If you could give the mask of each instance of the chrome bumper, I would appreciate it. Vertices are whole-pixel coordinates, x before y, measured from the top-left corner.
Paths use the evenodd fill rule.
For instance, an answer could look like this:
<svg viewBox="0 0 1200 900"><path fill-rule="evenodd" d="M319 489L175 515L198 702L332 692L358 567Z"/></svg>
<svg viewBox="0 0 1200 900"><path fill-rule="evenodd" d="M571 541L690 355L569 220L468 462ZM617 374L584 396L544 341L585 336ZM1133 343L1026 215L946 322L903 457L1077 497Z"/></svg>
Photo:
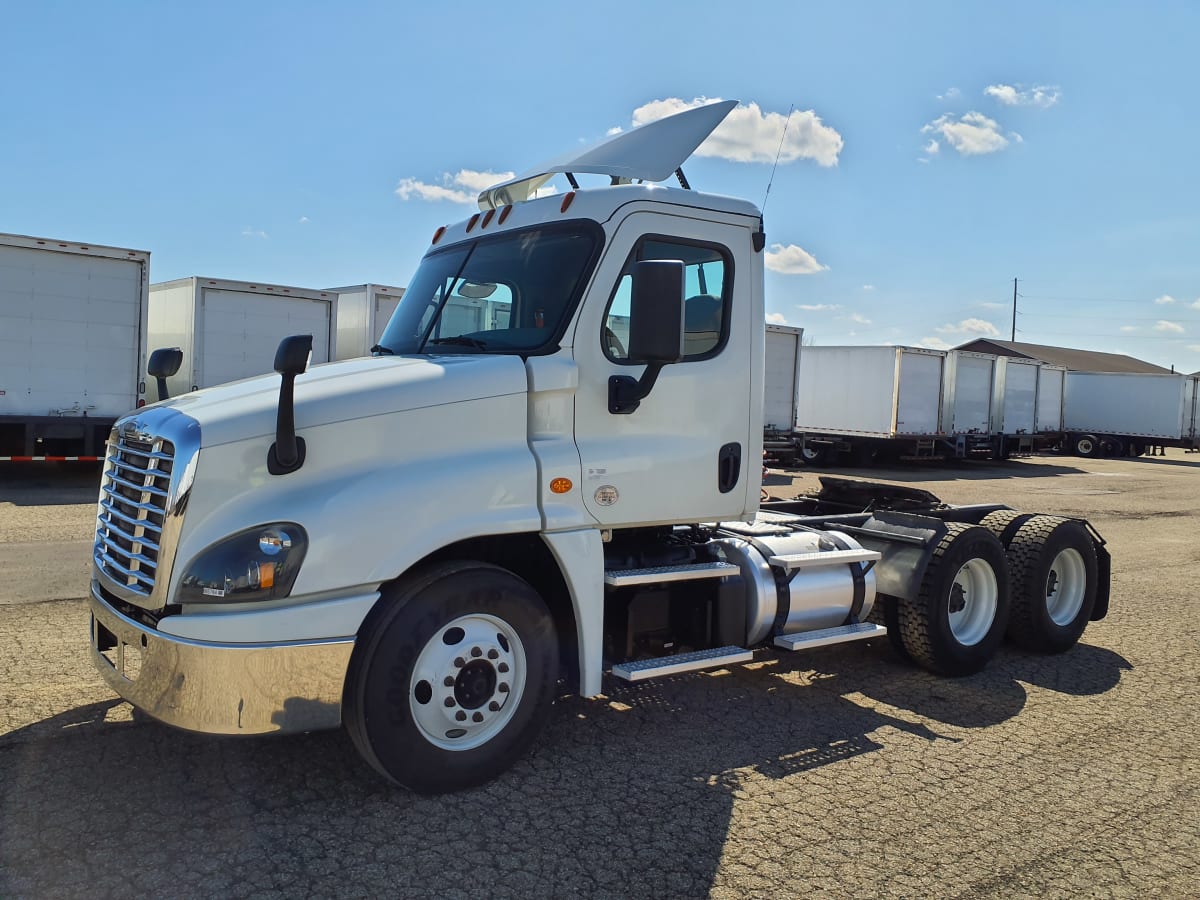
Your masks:
<svg viewBox="0 0 1200 900"><path fill-rule="evenodd" d="M121 614L106 603L93 583L90 597L92 658L102 677L117 694L148 714L168 724L193 731L218 734L289 733L339 727L341 719L341 703L344 680L354 643L353 639L265 644L222 644L194 641L163 634Z"/></svg>

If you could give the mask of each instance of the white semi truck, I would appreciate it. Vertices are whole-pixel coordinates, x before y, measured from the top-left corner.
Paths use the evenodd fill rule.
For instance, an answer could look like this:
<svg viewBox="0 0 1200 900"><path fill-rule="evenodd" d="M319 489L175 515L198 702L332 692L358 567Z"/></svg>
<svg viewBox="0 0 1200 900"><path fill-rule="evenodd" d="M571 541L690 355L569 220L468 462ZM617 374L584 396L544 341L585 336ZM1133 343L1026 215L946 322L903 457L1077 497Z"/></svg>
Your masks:
<svg viewBox="0 0 1200 900"><path fill-rule="evenodd" d="M305 731L344 725L364 758L388 779L421 791L450 791L495 777L523 754L561 693L599 696L604 676L633 680L746 662L761 654L888 636L914 663L951 677L980 670L1007 634L1026 648L1064 652L1108 607L1109 555L1086 521L1013 512L998 504L952 508L921 490L829 479L819 495L760 508L764 339L762 218L751 203L689 190L679 166L733 107L727 102L688 111L546 164L482 193L478 214L436 232L373 356L306 369L310 340L302 334L279 344L274 375L184 395L119 421L112 432L101 486L90 603L93 660L115 691L154 717L189 730L228 734ZM463 332L441 316L453 298L502 294L509 312ZM607 175L612 185L535 199L535 189L557 173ZM675 172L681 188L657 185Z"/></svg>
<svg viewBox="0 0 1200 900"><path fill-rule="evenodd" d="M149 252L13 234L0 234L0 461L99 460L114 422L137 406L146 388L140 372L146 337Z"/></svg>

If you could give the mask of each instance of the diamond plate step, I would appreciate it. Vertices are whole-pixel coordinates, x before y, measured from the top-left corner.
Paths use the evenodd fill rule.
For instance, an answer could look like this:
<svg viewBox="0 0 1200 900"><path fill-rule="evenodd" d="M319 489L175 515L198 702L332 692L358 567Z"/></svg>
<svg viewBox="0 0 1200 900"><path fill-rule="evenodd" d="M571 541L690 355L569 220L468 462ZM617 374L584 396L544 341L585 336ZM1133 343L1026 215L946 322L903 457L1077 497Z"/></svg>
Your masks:
<svg viewBox="0 0 1200 900"><path fill-rule="evenodd" d="M753 658L752 650L734 646L723 647L617 664L612 667L612 675L628 681L638 681L646 679L715 667L750 662Z"/></svg>
<svg viewBox="0 0 1200 900"><path fill-rule="evenodd" d="M776 646L786 650L795 651L865 639L886 635L887 630L884 626L872 623L859 623L854 625L840 626L812 631L777 636L774 641Z"/></svg>
<svg viewBox="0 0 1200 900"><path fill-rule="evenodd" d="M605 572L605 584L612 587L622 587L724 577L739 574L739 567L725 562L706 562L702 563L629 569L612 569Z"/></svg>
<svg viewBox="0 0 1200 900"><path fill-rule="evenodd" d="M848 549L822 552L814 552L772 556L769 561L772 566L778 567L789 573L798 569L846 564L859 562L876 561L881 559L882 554L877 551L865 549Z"/></svg>

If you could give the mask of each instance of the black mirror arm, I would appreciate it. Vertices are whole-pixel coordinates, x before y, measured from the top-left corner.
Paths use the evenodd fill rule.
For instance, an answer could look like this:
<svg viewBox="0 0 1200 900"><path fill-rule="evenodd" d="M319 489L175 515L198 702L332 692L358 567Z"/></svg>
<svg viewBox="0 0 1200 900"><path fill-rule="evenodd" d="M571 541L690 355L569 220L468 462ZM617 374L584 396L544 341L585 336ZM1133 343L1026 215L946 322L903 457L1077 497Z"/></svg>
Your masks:
<svg viewBox="0 0 1200 900"><path fill-rule="evenodd" d="M159 401L169 399L166 377L160 375L156 377L158 397Z"/></svg>
<svg viewBox="0 0 1200 900"><path fill-rule="evenodd" d="M609 377L609 400L608 405L610 414L630 414L638 408L641 401L650 394L665 363L660 361L648 363L639 380L627 375L614 375Z"/></svg>
<svg viewBox="0 0 1200 900"><path fill-rule="evenodd" d="M305 444L303 439L296 435L294 424L294 389L295 373L283 373L277 413L276 441L271 447L268 454L268 471L273 475L281 475L297 470L303 465L305 457Z"/></svg>

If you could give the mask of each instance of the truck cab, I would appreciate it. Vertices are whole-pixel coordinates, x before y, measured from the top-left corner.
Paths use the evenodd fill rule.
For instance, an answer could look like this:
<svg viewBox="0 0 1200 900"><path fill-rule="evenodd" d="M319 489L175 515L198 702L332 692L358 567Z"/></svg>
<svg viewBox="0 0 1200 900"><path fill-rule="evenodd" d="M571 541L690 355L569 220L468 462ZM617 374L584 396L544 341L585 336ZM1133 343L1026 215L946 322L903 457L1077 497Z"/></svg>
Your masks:
<svg viewBox="0 0 1200 900"><path fill-rule="evenodd" d="M751 203L690 190L679 166L733 107L724 102L686 112L549 163L481 193L479 213L437 232L371 357L307 368L303 344L283 342L273 375L199 391L142 409L113 427L101 486L91 597L93 657L116 693L166 723L206 733L251 734L345 726L365 759L385 777L420 791L451 790L493 778L525 752L558 694L599 695L604 673L629 680L749 661L762 645L787 650L889 635L916 662L953 676L984 666L1015 620L1027 644L1065 650L1107 603L1107 554L1085 523L1016 514L998 505L953 510L923 492L831 485L825 496L760 510L764 330L762 217ZM1037 570L1025 601L1010 589L1009 547L1036 545ZM538 197L537 191L554 173L607 175L608 186Z"/></svg>

